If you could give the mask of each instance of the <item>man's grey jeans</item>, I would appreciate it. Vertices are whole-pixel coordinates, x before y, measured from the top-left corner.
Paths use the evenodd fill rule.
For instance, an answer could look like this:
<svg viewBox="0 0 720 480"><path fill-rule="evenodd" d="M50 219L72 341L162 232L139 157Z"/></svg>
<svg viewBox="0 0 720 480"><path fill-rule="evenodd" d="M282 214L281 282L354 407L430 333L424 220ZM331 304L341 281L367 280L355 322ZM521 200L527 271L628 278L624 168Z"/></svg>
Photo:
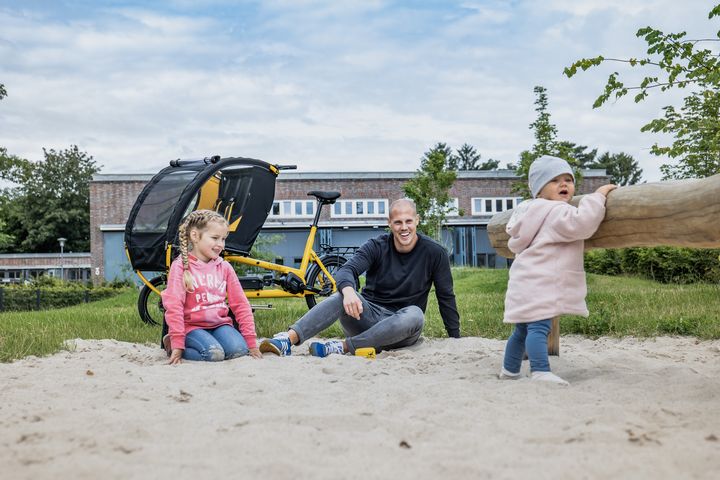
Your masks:
<svg viewBox="0 0 720 480"><path fill-rule="evenodd" d="M346 336L346 341L349 352L354 354L356 348L373 347L378 351L385 349L393 349L413 345L419 339L424 323L424 315L421 309L414 305L402 308L394 312L388 309L370 302L360 294L358 295L362 302L363 310L359 320L349 316L345 313L343 305L343 297L340 292L336 292L326 299L319 303L290 327L298 334L300 344L330 326L339 319Z"/></svg>

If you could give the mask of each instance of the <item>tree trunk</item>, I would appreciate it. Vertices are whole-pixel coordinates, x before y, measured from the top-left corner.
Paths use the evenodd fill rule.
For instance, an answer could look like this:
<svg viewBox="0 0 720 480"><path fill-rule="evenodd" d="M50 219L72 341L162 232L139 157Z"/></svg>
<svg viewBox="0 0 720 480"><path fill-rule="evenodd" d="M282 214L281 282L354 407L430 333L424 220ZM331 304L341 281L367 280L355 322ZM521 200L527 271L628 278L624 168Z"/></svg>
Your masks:
<svg viewBox="0 0 720 480"><path fill-rule="evenodd" d="M706 248L720 248L720 174L708 178L679 180L627 186L618 188L610 193L607 200L605 218L593 236L585 242L585 249L600 248L619 248L645 246L668 246ZM514 254L507 249L508 237L505 227L512 213L512 209L493 216L487 227L491 244L498 254L507 258L513 258ZM576 196L571 203L576 206L582 196Z"/></svg>

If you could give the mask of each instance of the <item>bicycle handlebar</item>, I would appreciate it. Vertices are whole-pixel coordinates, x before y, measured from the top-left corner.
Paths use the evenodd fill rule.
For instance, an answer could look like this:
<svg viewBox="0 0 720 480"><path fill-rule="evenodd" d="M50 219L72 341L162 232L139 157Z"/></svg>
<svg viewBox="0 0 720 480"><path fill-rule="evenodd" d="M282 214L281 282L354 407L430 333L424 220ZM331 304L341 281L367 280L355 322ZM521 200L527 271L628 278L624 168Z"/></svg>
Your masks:
<svg viewBox="0 0 720 480"><path fill-rule="evenodd" d="M213 156L205 157L201 159L187 159L189 160L180 159L170 160L170 167L182 167L198 165L207 165L214 164L220 161L222 159L218 154ZM274 165L279 170L293 170L297 169L297 165Z"/></svg>
<svg viewBox="0 0 720 480"><path fill-rule="evenodd" d="M194 160L186 160L176 159L170 161L170 166L175 167L180 167L199 164L203 163L206 165L217 163L222 158L218 155L207 157L202 158L204 159Z"/></svg>

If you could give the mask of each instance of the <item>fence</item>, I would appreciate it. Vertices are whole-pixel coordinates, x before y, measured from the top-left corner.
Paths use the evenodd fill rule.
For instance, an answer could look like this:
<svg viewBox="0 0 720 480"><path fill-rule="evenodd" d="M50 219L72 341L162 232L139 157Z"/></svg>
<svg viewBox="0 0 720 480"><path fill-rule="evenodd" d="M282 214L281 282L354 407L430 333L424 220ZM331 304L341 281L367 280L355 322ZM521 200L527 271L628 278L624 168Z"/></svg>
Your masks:
<svg viewBox="0 0 720 480"><path fill-rule="evenodd" d="M60 308L107 298L115 295L121 291L119 289L103 287L90 289L84 288L8 288L0 287L0 311L23 311Z"/></svg>

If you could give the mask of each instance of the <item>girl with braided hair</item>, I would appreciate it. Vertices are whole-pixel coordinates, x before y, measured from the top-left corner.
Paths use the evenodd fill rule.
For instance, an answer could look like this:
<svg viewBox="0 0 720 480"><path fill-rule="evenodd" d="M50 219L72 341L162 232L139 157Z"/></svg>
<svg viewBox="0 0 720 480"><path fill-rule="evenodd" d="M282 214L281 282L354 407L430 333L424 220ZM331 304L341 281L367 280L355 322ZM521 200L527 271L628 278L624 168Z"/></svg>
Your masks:
<svg viewBox="0 0 720 480"><path fill-rule="evenodd" d="M169 333L162 340L170 359L169 364L180 364L183 359L201 361L220 361L250 354L253 358L262 358L257 343L252 309L243 291L238 278L231 265L220 257L228 234L228 223L222 215L210 210L198 210L189 214L179 227L180 254L172 263L168 276L167 289L162 292L162 301L166 311L165 318ZM234 314L238 325L236 330L229 314L228 303Z"/></svg>

